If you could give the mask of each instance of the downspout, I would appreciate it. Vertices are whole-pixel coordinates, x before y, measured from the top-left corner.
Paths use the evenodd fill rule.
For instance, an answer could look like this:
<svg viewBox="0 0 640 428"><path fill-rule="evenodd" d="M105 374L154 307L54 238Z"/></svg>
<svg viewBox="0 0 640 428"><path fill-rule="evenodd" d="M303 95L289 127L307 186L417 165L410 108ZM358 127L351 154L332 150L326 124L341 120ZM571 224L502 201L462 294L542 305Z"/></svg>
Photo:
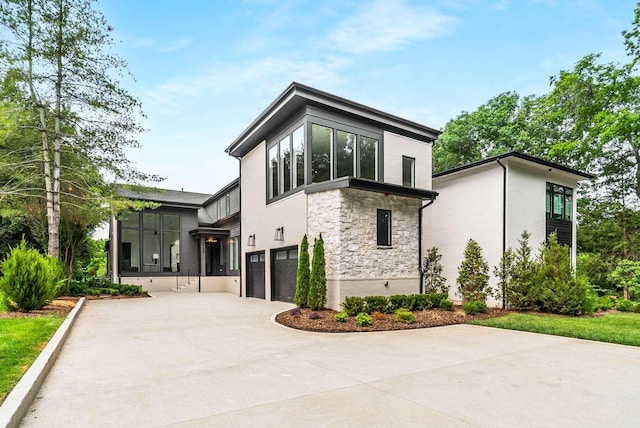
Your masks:
<svg viewBox="0 0 640 428"><path fill-rule="evenodd" d="M502 167L503 171L503 191L502 224L502 256L506 251L506 212L507 204L506 206L507 186L507 171L506 166L502 163L499 157L496 162ZM506 291L503 284L502 297L502 308L506 310Z"/></svg>
<svg viewBox="0 0 640 428"><path fill-rule="evenodd" d="M418 234L419 232L418 251L418 264L420 276L420 280L419 293L422 294L424 293L424 273L422 265L422 246L423 224L423 215L422 217L423 210L435 202L435 195L427 204L420 207L419 210L419 229Z"/></svg>

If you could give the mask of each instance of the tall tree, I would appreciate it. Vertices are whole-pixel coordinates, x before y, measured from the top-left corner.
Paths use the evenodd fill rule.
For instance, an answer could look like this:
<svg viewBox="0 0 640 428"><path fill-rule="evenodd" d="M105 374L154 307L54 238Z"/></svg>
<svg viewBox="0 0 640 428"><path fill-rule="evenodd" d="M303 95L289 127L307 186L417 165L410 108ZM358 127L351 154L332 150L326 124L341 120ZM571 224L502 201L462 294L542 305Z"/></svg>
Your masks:
<svg viewBox="0 0 640 428"><path fill-rule="evenodd" d="M126 64L119 58L106 51L113 43L110 33L113 29L94 7L95 0L0 0L0 23L8 37L3 44L3 53L8 59L7 63L18 76L17 83L28 102L25 110L38 112L36 126L40 135L38 145L41 149L48 237L48 253L56 257L60 255L59 237L62 196L76 197L73 193L66 191L62 184L65 171L63 152L67 150L87 158L103 173L117 180L153 180L158 178L137 171L126 158L124 148L139 146L133 136L142 130L135 117L141 113L139 100L124 90L113 76L122 76ZM100 198L100 192L96 192L91 197Z"/></svg>

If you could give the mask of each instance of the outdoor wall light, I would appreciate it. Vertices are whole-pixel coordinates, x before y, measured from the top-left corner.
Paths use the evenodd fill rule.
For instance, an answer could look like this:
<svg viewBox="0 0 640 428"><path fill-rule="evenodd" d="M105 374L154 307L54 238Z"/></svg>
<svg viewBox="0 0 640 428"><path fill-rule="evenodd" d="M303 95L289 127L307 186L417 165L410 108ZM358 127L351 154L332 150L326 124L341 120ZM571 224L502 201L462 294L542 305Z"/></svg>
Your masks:
<svg viewBox="0 0 640 428"><path fill-rule="evenodd" d="M275 229L275 233L274 238L275 241L284 241L284 227L280 227Z"/></svg>
<svg viewBox="0 0 640 428"><path fill-rule="evenodd" d="M255 246L255 234L252 234L248 236L247 246Z"/></svg>
<svg viewBox="0 0 640 428"><path fill-rule="evenodd" d="M155 253L152 256L152 258L155 264L157 264L159 259L159 254Z"/></svg>

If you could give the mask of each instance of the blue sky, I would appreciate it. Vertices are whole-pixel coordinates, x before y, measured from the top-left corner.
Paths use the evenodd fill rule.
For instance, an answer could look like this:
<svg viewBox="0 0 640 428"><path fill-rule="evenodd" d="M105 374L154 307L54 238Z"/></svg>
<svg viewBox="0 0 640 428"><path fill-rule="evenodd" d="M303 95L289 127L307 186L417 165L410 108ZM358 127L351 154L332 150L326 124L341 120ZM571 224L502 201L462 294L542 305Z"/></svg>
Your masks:
<svg viewBox="0 0 640 428"><path fill-rule="evenodd" d="M602 52L604 61L626 61L620 32L630 27L636 2L628 0L464 0L402 1L352 0L326 1L249 0L241 1L209 0L102 0L97 7L115 29L115 52L128 62L128 69L137 80L123 80L123 85L142 100L147 118L141 122L149 131L139 136L143 147L128 153L140 170L167 178L158 187L212 193L238 176L238 162L224 153L224 149L293 80L438 129L464 110L470 111L502 92L515 91L523 95L547 93L549 77L571 66L589 52Z"/></svg>

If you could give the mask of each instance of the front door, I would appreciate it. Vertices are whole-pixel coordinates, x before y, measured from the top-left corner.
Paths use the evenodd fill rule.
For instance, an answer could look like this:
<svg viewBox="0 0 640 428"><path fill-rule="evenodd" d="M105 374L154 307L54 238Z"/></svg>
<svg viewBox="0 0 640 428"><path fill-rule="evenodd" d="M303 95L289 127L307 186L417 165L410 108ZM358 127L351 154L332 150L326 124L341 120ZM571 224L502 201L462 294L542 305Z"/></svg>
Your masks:
<svg viewBox="0 0 640 428"><path fill-rule="evenodd" d="M262 252L248 253L246 256L246 296L248 297L265 298L265 254L263 250Z"/></svg>
<svg viewBox="0 0 640 428"><path fill-rule="evenodd" d="M218 276L225 275L225 260L223 240L219 239L212 242L206 242L205 250L206 268L206 276Z"/></svg>

